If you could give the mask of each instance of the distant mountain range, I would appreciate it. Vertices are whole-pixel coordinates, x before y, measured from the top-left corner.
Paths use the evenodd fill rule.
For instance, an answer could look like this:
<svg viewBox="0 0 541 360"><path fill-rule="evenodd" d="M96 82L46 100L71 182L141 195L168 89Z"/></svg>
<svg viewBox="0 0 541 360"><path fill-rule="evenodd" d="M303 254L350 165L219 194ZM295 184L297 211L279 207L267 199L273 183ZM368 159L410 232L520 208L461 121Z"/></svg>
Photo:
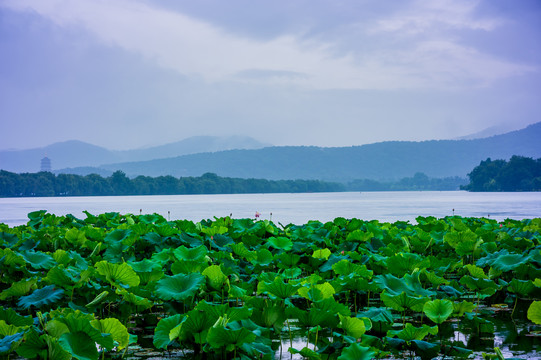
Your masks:
<svg viewBox="0 0 541 360"><path fill-rule="evenodd" d="M103 175L109 174L108 170L103 169L99 170L94 168L104 164L135 161L143 161L204 152L212 152L236 149L256 149L272 145L260 142L250 137L244 136L230 136L226 137L210 136L195 136L180 141L159 146L132 150L116 151L74 140L56 143L45 147L26 150L10 150L0 151L0 169L18 173L27 172L38 172L40 168L40 160L45 156L49 157L52 161L53 170L78 167L80 172L85 173L89 171Z"/></svg>
<svg viewBox="0 0 541 360"><path fill-rule="evenodd" d="M124 161L118 162L101 160L101 166L94 166L99 162L93 157L92 161L81 155L77 162L82 166L58 171L81 174L98 173L105 176L117 170L121 170L131 177L140 175L155 176L165 175L182 176L199 176L207 172L211 172L223 177L279 179L316 179L330 181L347 181L358 179L394 180L412 176L419 171L433 178L455 176L464 177L483 160L489 157L493 159L508 159L513 155L518 155L537 158L541 157L541 122L529 126L524 129L485 138L469 140L439 140L417 142L405 141L390 141L359 146L330 148L310 146L263 147L256 149L241 149L210 152L202 152L143 161ZM58 168L57 159L50 153L54 168ZM76 160L77 154L72 150L71 160ZM171 154L174 150L170 146L165 152ZM0 169L4 166L0 152ZM154 156L164 154L157 151Z"/></svg>

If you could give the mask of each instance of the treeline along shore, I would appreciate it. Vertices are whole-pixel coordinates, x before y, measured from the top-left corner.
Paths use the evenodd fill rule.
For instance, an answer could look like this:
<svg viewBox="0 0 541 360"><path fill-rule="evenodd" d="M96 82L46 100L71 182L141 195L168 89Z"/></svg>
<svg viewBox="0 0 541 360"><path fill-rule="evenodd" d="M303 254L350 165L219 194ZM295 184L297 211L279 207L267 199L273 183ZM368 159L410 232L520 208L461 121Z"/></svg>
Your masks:
<svg viewBox="0 0 541 360"><path fill-rule="evenodd" d="M469 180L459 177L431 178L423 173L417 173L412 177L408 177L395 181L380 181L369 179L361 179L343 183L329 182L318 180L274 180L221 177L213 173L206 173L198 177L186 177L160 176L156 177L142 176L130 178L122 171L117 171L107 178L93 173L85 176L73 174L54 174L50 172L26 173L19 174L0 170L0 197L86 196L133 195L172 195L197 194L283 193L362 191L445 191L461 189L471 191L541 191L541 160L518 156L513 156L509 161L488 159L483 161L468 174Z"/></svg>
<svg viewBox="0 0 541 360"><path fill-rule="evenodd" d="M121 171L117 171L109 177L104 177L94 174L84 176L72 174L54 174L49 172L27 173L18 174L1 170L0 175L0 197L36 197L59 196L98 196L121 195L172 195L195 194L231 194L254 193L292 193L315 192L419 190L458 190L460 186L466 184L466 180L458 177L438 179L432 179L421 173L417 173L412 177L393 182L384 182L366 179L353 181L346 184L313 180L279 180L249 179L222 177L212 173L207 173L199 177L185 177L161 176L157 177L139 176L131 179Z"/></svg>

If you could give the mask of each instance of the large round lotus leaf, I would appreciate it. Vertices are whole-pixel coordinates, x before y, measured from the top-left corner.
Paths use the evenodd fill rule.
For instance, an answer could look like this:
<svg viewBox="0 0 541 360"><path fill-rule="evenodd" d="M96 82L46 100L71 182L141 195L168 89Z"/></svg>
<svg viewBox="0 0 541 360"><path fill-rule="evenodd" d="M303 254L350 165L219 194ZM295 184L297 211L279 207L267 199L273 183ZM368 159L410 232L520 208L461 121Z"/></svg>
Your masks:
<svg viewBox="0 0 541 360"><path fill-rule="evenodd" d="M291 239L284 237L270 237L267 242L267 246L272 247L276 249L279 249L287 251L291 250L293 246Z"/></svg>
<svg viewBox="0 0 541 360"><path fill-rule="evenodd" d="M207 254L208 250L205 246L202 245L194 248L188 248L184 246L181 246L175 249L173 253L177 259L182 260L199 261L205 258Z"/></svg>
<svg viewBox="0 0 541 360"><path fill-rule="evenodd" d="M66 333L62 335L58 341L61 347L68 352L75 358L81 360L98 360L99 354L95 342L84 332L79 331L74 333Z"/></svg>
<svg viewBox="0 0 541 360"><path fill-rule="evenodd" d="M365 323L362 319L355 317L343 316L339 314L340 322L338 326L344 330L348 336L352 336L356 339L360 338L366 331L366 327Z"/></svg>
<svg viewBox="0 0 541 360"><path fill-rule="evenodd" d="M98 271L101 275L105 276L108 281L112 283L120 283L132 287L138 286L140 282L140 278L136 273L131 266L126 263L117 264L113 264L106 261L101 261L95 264L95 266Z"/></svg>
<svg viewBox="0 0 541 360"><path fill-rule="evenodd" d="M375 352L368 347L364 347L357 343L355 343L350 345L342 351L342 354L338 358L338 360L367 360L375 358Z"/></svg>
<svg viewBox="0 0 541 360"><path fill-rule="evenodd" d="M131 230L123 229L115 229L108 234L104 237L105 242L120 242L125 239L131 235Z"/></svg>
<svg viewBox="0 0 541 360"><path fill-rule="evenodd" d="M224 346L232 345L236 347L240 346L245 343L250 343L256 340L256 336L257 335L245 328L241 328L237 330L232 330L222 326L218 325L210 328L207 335L207 341L212 347L217 348Z"/></svg>
<svg viewBox="0 0 541 360"><path fill-rule="evenodd" d="M529 261L529 257L524 255L516 254L511 254L507 255L502 255L497 258L492 264L492 268L496 270L505 272L507 271L511 271L517 268L521 265L526 263Z"/></svg>
<svg viewBox="0 0 541 360"><path fill-rule="evenodd" d="M276 277L274 281L270 282L260 281L258 285L257 293L266 293L277 297L281 299L285 299L295 294L300 287L300 285L295 285L290 283L285 283L280 277Z"/></svg>
<svg viewBox="0 0 541 360"><path fill-rule="evenodd" d="M50 285L43 288L35 290L32 294L25 296L21 297L18 302L18 306L23 307L21 308L26 309L32 306L39 308L46 305L50 305L60 300L63 296L65 290L59 289L55 289L54 285Z"/></svg>
<svg viewBox="0 0 541 360"><path fill-rule="evenodd" d="M170 334L171 330L181 324L185 317L180 314L176 314L176 315L164 318L159 321L154 331L154 335L153 342L154 346L159 349L165 349L173 339L170 338Z"/></svg>
<svg viewBox="0 0 541 360"><path fill-rule="evenodd" d="M156 293L159 298L163 300L169 300L174 299L180 301L193 297L200 288L205 282L205 278L203 275L196 273L192 273L187 275L179 274L172 276L166 276L157 282Z"/></svg>
<svg viewBox="0 0 541 360"><path fill-rule="evenodd" d="M380 298L386 306L398 311L403 311L406 309L410 309L414 311L422 311L424 304L430 299L427 297L420 297L409 295L404 292L398 295L393 295L385 291L380 294Z"/></svg>
<svg viewBox="0 0 541 360"><path fill-rule="evenodd" d="M18 327L21 326L28 326L33 324L33 320L31 316L23 316L19 314L11 308L4 309L3 307L0 307L0 320L4 320L8 324L13 325Z"/></svg>
<svg viewBox="0 0 541 360"><path fill-rule="evenodd" d="M438 324L442 323L452 314L453 310L453 302L447 300L443 300L438 299L426 302L423 308L423 312L434 322Z"/></svg>
<svg viewBox="0 0 541 360"><path fill-rule="evenodd" d="M436 335L438 332L438 327L436 326L431 327L423 324L422 327L416 327L410 323L406 323L406 326L401 330L392 330L388 331L388 336L396 336L401 339L407 341L418 340L422 340L429 334Z"/></svg>
<svg viewBox="0 0 541 360"><path fill-rule="evenodd" d="M21 252L21 254L27 263L28 263L35 269L49 269L53 267L56 263L52 256L39 251L38 252L30 251Z"/></svg>
<svg viewBox="0 0 541 360"><path fill-rule="evenodd" d="M527 313L527 316L529 320L536 324L541 325L541 301L534 301L530 306Z"/></svg>
<svg viewBox="0 0 541 360"><path fill-rule="evenodd" d="M106 318L108 319L95 320L91 321L91 325L102 333L111 334L113 340L118 343L118 349L120 350L126 347L129 343L129 334L126 327L116 318Z"/></svg>
<svg viewBox="0 0 541 360"><path fill-rule="evenodd" d="M210 287L215 290L219 290L223 288L224 285L228 283L228 279L226 275L221 270L219 265L213 265L206 268L202 273L207 278L207 282Z"/></svg>

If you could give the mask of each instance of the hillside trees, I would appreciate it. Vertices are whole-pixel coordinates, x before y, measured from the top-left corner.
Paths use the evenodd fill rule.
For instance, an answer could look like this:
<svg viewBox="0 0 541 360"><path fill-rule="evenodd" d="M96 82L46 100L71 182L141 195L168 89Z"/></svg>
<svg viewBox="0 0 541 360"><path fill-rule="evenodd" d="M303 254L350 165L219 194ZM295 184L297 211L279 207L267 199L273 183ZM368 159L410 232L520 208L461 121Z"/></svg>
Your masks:
<svg viewBox="0 0 541 360"><path fill-rule="evenodd" d="M531 158L519 156L512 156L509 161L501 160L492 160L489 158L483 161L468 174L471 183L462 188L470 191L541 191L541 158L535 160Z"/></svg>

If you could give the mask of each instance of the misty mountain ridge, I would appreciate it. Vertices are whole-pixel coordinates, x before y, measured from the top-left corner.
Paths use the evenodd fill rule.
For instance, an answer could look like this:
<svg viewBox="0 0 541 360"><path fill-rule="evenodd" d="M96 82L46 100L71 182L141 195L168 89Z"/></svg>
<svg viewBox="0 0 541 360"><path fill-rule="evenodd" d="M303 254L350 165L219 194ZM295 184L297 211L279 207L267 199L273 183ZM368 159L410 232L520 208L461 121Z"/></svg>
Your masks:
<svg viewBox="0 0 541 360"><path fill-rule="evenodd" d="M272 180L299 179L311 179L346 182L357 179L394 180L412 176L416 173L420 172L434 178L452 177L457 176L465 178L469 172L483 160L489 157L493 159L508 159L514 155L541 158L541 121L521 130L513 131L505 134L474 140L434 140L418 142L408 141L389 141L358 146L342 147L291 146L271 147L252 150L230 150L211 153L200 153L147 161L106 164L100 166L100 170L116 171L121 170L131 177L140 175L155 176L171 175L176 177L197 176L211 172L223 177L262 178ZM64 169L69 172L84 175L92 170Z"/></svg>
<svg viewBox="0 0 541 360"><path fill-rule="evenodd" d="M77 140L71 140L55 143L44 147L24 150L6 150L0 151L0 169L18 173L27 172L36 172L40 170L40 161L45 155L51 159L53 170L65 168L84 167L91 168L104 164L135 161L144 161L204 152L212 152L236 149L257 149L273 145L260 142L253 138L246 136L194 136L175 142L162 145L130 150L111 150ZM105 174L110 173L106 169L95 173Z"/></svg>

